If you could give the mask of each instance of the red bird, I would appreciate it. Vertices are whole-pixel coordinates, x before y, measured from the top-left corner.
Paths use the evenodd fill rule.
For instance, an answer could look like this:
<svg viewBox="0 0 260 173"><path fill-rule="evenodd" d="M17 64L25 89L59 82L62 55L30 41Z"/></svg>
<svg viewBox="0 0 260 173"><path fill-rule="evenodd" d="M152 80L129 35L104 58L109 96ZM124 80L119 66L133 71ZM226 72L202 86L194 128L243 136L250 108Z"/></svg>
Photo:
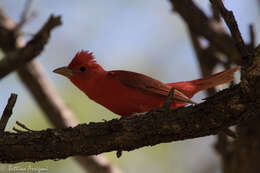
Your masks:
<svg viewBox="0 0 260 173"><path fill-rule="evenodd" d="M194 102L190 99L195 93L233 80L233 73L241 68L238 66L233 68L207 77L195 80L182 82L170 83L164 83L143 74L127 71L120 70L108 71L104 70L95 60L93 54L87 51L79 51L68 66L55 69L53 72L63 75L70 79L72 83L85 93L89 98L102 105L116 114L123 116L130 116L136 114L143 113L153 109L161 107L165 101L172 86L174 89L173 101L171 105L172 109L179 107L184 106L188 103L194 104Z"/></svg>

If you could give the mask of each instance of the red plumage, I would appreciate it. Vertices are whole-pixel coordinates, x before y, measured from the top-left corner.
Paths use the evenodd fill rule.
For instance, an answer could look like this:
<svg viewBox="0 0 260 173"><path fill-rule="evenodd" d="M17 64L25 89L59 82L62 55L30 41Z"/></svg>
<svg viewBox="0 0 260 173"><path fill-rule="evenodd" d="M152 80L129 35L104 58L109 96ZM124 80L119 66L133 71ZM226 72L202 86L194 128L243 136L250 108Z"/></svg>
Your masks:
<svg viewBox="0 0 260 173"><path fill-rule="evenodd" d="M54 72L67 76L71 81L91 99L107 108L113 112L122 116L129 116L138 113L142 113L162 106L171 88L174 87L174 95L171 107L173 109L182 106L184 106L188 103L195 103L190 98L199 91L219 85L233 80L233 73L240 69L238 66L228 70L210 76L205 78L184 82L170 83L166 84L143 74L127 71L118 70L112 71L105 71L95 60L92 53L86 51L82 51L77 53L71 62L68 67L63 67L55 70Z"/></svg>

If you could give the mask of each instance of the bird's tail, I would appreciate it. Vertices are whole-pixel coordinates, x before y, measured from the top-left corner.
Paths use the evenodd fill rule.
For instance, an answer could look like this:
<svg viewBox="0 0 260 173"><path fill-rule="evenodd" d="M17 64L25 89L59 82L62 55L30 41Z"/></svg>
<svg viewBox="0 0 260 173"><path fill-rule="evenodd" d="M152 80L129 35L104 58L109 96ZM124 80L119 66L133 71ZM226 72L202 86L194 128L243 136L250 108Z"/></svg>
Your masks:
<svg viewBox="0 0 260 173"><path fill-rule="evenodd" d="M236 67L211 75L207 77L194 80L190 81L173 83L166 84L177 89L190 98L196 93L202 90L207 90L205 89L211 88L215 86L229 82L233 80L234 80L234 73L240 69L240 66L236 66Z"/></svg>

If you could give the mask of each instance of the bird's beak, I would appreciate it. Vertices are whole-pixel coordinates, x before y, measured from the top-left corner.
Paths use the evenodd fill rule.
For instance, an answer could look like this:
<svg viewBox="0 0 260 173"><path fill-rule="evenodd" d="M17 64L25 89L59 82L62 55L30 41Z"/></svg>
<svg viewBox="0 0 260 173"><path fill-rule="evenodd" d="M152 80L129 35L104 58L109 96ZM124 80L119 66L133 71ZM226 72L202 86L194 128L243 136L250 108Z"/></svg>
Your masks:
<svg viewBox="0 0 260 173"><path fill-rule="evenodd" d="M67 67L62 67L58 68L52 71L55 73L62 75L66 77L72 77L74 74L74 72L70 69Z"/></svg>

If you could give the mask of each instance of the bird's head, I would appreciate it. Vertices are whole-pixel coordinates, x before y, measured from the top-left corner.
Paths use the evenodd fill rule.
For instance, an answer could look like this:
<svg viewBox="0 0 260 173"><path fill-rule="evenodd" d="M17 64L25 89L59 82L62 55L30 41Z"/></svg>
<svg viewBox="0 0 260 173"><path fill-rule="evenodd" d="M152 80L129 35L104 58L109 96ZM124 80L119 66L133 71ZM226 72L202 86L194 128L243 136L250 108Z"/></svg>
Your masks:
<svg viewBox="0 0 260 173"><path fill-rule="evenodd" d="M102 67L98 64L96 62L92 52L86 51L81 51L77 53L68 66L61 67L54 70L53 72L64 76L72 80L76 80L78 79L80 80L81 78L88 79L95 74L99 73L104 71Z"/></svg>

